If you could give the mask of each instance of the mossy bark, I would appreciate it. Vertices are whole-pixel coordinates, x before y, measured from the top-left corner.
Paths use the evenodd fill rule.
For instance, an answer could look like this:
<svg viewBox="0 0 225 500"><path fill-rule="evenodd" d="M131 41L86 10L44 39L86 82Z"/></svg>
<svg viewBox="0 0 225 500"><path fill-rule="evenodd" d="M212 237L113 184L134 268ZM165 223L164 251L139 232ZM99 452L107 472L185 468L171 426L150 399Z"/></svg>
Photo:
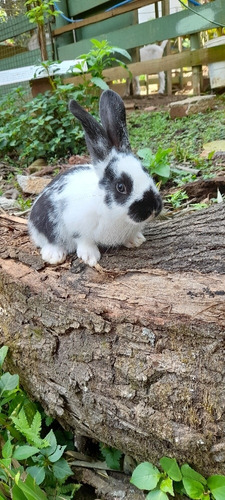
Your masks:
<svg viewBox="0 0 225 500"><path fill-rule="evenodd" d="M47 412L76 433L105 442L140 460L150 460L156 464L162 455L175 456L181 463L187 461L204 474L225 473L225 436L224 347L225 321L225 208L223 204L199 212L170 220L154 222L146 231L147 241L141 248L132 250L121 248L103 252L101 263L103 270L99 272L82 264L73 256L60 266L45 266L28 238L25 220L0 216L0 317L1 331L0 344L10 346L8 366L12 372L17 372L24 387L33 398L41 402Z"/></svg>

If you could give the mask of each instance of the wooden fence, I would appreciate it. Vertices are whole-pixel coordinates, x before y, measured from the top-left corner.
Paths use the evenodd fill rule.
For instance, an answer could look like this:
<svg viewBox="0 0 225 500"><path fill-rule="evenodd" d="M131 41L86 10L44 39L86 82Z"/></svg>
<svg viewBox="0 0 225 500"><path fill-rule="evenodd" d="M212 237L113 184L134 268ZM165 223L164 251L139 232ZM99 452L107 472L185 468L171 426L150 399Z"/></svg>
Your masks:
<svg viewBox="0 0 225 500"><path fill-rule="evenodd" d="M165 71L169 72L173 69L189 66L193 67L193 78L194 92L199 93L200 70L201 65L218 61L225 60L225 45L208 49L200 49L199 32L225 25L225 0L218 0L199 6L191 7L192 10L185 9L174 14L169 14L169 0L162 0L162 9L164 16L138 25L137 8L152 4L158 5L158 0L135 0L115 8L117 1L107 0L61 0L59 6L62 12L56 19L52 29L54 45L54 58L62 61L77 58L80 54L88 52L91 47L91 38L102 40L107 39L110 44L131 51L146 44L158 42L167 39L171 40L177 37L190 36L191 50L172 55L168 55L161 59L148 62L137 62L129 65L133 75L148 74L154 74L160 71ZM40 53L38 49L29 52L18 47L17 53L13 56L0 59L0 71L21 66L26 66L40 62ZM5 31L1 30L0 42L5 40L21 33L28 32L36 27L18 17L3 25ZM107 79L119 79L127 76L121 67L106 71ZM52 59L52 51L49 45L49 59ZM72 18L77 20L69 22Z"/></svg>
<svg viewBox="0 0 225 500"><path fill-rule="evenodd" d="M225 9L224 0L219 0L196 7L183 10L174 14L169 14L169 0L162 0L162 7L163 17L154 19L141 24L135 23L116 29L109 29L108 21L113 18L115 24L117 18L126 15L136 9L148 4L157 3L157 0L147 1L143 0L135 1L107 12L99 12L99 10L106 2L102 0L95 1L87 0L79 1L63 0L69 16L84 17L83 19L72 23L65 23L59 26L59 17L56 21L56 26L52 33L56 40L57 52L59 59L75 57L90 50L91 45L89 32L100 40L107 39L110 44L129 50L148 44L178 37L190 36L191 50L180 54L168 55L162 59L144 63L136 63L128 66L134 75L152 74L162 71L167 71L169 76L171 70L188 66L192 66L194 93L200 93L200 66L225 59L225 45L209 49L200 49L199 32L225 25ZM114 80L128 76L121 67L106 71L107 79L111 75ZM60 38L73 32L77 33L78 37L75 42L65 44L60 42ZM91 32L86 31L91 27Z"/></svg>

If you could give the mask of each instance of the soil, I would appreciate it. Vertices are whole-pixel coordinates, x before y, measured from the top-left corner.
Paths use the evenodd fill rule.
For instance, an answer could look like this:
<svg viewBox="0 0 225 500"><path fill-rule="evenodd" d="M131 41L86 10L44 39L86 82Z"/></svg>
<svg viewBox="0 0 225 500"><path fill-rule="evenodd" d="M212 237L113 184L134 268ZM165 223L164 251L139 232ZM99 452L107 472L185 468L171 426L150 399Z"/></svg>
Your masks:
<svg viewBox="0 0 225 500"><path fill-rule="evenodd" d="M185 90L178 93L175 93L171 95L164 95L156 93L152 93L148 95L132 96L127 97L123 97L126 109L127 112L135 110L148 111L168 111L168 107L170 103L177 102L188 98L193 97L189 90ZM217 89L217 92L214 91L213 94L219 95L223 94L225 89ZM217 100L217 109L224 109L224 104ZM155 109L147 109L151 107ZM204 93L203 95L208 95Z"/></svg>
<svg viewBox="0 0 225 500"><path fill-rule="evenodd" d="M184 100L186 98L190 97L189 95L185 95L181 94L168 96L169 95L161 95L157 93L155 94L151 94L147 96L134 96L126 97L122 100L124 100L127 111L135 109L137 110L139 109L144 111L147 107L153 107L157 110L168 110L168 105L173 102Z"/></svg>

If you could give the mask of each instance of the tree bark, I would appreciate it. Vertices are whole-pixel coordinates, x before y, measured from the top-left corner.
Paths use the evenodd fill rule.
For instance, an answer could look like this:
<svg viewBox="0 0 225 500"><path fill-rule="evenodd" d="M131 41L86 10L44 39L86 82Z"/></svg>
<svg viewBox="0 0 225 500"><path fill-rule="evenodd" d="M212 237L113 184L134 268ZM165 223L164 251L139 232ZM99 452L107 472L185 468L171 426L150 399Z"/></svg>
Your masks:
<svg viewBox="0 0 225 500"><path fill-rule="evenodd" d="M38 37L40 48L42 61L46 61L48 60L48 56L46 44L45 26L41 24L39 25L38 26Z"/></svg>
<svg viewBox="0 0 225 500"><path fill-rule="evenodd" d="M0 216L0 299L1 335L0 344L11 347L7 364L11 371L19 374L23 386L33 398L41 402L47 413L57 418L63 425L79 434L102 441L140 460L150 460L156 464L163 455L176 457L182 463L186 460L204 474L225 473L225 415L224 366L225 302L225 207L222 203L206 210L164 221L155 221L146 230L147 242L138 249L119 248L103 251L100 271L86 266L73 256L60 266L45 266L27 237L26 220Z"/></svg>

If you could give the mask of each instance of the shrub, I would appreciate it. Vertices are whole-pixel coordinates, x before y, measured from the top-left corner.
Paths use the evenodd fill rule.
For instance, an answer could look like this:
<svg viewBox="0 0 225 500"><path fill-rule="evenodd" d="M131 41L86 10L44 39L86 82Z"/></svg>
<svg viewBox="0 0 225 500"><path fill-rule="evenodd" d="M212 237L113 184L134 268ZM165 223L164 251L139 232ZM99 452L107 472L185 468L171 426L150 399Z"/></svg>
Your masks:
<svg viewBox="0 0 225 500"><path fill-rule="evenodd" d="M25 92L20 88L16 89L10 93L0 101L1 114L0 117L0 151L2 156L8 155L18 160L23 164L28 164L39 157L44 158L48 161L55 157L60 158L72 153L80 153L85 149L84 134L82 128L78 122L68 110L68 102L70 98L77 98L77 93L72 84L62 85L59 84L53 92L48 91L44 94L40 94L30 101L25 101Z"/></svg>
<svg viewBox="0 0 225 500"><path fill-rule="evenodd" d="M17 374L12 375L8 372L4 372L3 365L8 349L6 345L0 348L0 433L1 437L0 458L0 500L6 500L10 498L14 500L57 500L61 499L68 500L73 498L80 485L73 483L68 483L67 480L73 473L67 461L63 456L68 443L62 446L58 444L55 434L52 429L42 438L43 424L47 425L46 418L37 410L37 405L29 400L24 392L19 386L19 378Z"/></svg>

